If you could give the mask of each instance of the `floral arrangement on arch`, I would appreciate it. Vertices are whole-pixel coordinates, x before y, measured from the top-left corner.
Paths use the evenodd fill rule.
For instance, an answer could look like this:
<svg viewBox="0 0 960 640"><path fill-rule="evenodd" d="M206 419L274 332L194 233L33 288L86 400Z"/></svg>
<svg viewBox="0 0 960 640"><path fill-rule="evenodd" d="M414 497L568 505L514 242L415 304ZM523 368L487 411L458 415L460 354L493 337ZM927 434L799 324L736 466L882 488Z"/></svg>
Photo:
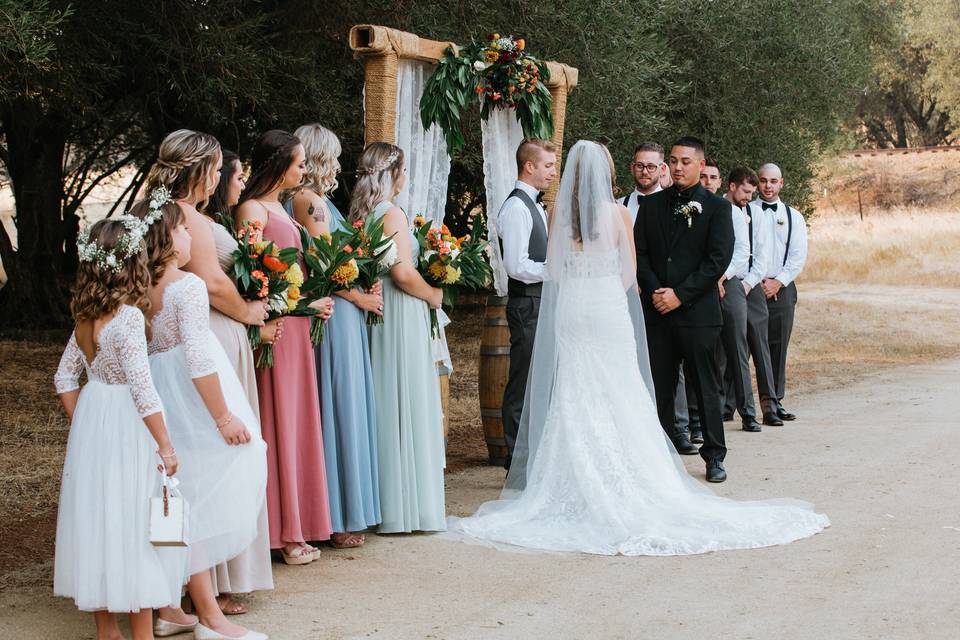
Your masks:
<svg viewBox="0 0 960 640"><path fill-rule="evenodd" d="M526 137L549 139L553 134L552 98L546 84L550 77L547 65L526 52L526 44L523 39L491 33L481 42L472 42L458 51L448 46L443 58L438 61L438 68L426 83L420 105L421 120L425 130L436 124L441 127L446 137L448 152L452 155L464 146L465 142L460 126L461 113L475 96L481 100L481 118L486 120L493 109L514 109Z"/></svg>

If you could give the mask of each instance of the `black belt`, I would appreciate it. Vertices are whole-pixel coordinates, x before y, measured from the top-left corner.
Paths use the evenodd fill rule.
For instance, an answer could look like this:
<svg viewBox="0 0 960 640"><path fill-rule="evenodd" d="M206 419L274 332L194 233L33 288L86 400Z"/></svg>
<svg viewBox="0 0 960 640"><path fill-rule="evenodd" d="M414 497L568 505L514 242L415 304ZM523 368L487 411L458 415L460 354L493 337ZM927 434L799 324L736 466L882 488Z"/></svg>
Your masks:
<svg viewBox="0 0 960 640"><path fill-rule="evenodd" d="M536 283L528 284L508 277L508 297L541 297L542 287L542 283Z"/></svg>

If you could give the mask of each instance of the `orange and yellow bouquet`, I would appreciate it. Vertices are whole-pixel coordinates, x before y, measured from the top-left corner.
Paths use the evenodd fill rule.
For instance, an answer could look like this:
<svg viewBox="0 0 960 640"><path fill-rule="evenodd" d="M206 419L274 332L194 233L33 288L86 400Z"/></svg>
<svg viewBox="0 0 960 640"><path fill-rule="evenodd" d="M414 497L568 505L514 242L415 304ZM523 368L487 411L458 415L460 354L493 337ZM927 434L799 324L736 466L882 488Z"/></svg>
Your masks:
<svg viewBox="0 0 960 640"><path fill-rule="evenodd" d="M414 220L414 233L420 248L420 256L418 262L418 270L428 283L443 289L443 305L454 306L459 287L477 290L488 286L492 279L492 270L485 257L485 250L488 243L480 238L480 233L483 226L474 221L470 233L458 238L453 236L447 226L433 227L429 225L424 217L417 215ZM439 325L436 310L430 309L432 335L439 338Z"/></svg>
<svg viewBox="0 0 960 640"><path fill-rule="evenodd" d="M309 306L313 301L333 295L335 292L352 288L360 275L356 254L363 251L354 248L355 235L339 230L332 233L325 233L318 237L312 237L301 227L301 238L304 249L304 262L307 269L307 278L303 284L300 303L295 311L295 315L313 315L310 334L312 343L316 346L323 341L324 323Z"/></svg>

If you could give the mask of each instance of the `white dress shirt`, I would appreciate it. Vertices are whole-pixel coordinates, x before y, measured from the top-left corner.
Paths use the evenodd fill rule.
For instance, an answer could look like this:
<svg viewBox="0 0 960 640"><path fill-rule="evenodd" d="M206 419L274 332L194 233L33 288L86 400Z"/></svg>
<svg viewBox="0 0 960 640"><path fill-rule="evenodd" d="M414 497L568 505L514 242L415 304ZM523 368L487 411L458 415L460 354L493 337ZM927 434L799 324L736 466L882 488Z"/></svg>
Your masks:
<svg viewBox="0 0 960 640"><path fill-rule="evenodd" d="M807 230L804 218L797 209L789 208L792 219L792 234L790 238L789 255L785 255L786 251L786 243L790 226L787 219L788 211L786 204L778 199L775 203L776 209L762 210L762 201L758 200L751 203L756 216L763 220L769 250L765 260L763 270L765 278L774 278L786 286L795 280L801 272L807 257Z"/></svg>
<svg viewBox="0 0 960 640"><path fill-rule="evenodd" d="M743 278L749 268L750 252L749 225L746 212L732 204L732 220L735 239L733 252L731 260L724 274L724 279L728 280L732 277Z"/></svg>
<svg viewBox="0 0 960 640"><path fill-rule="evenodd" d="M752 289L762 281L767 264L770 259L769 254L770 248L767 228L757 208L748 204L742 209L749 231L752 227L752 266L749 258L747 263L748 267L741 276L742 281ZM754 219L751 226L751 215ZM735 206L734 212L738 211Z"/></svg>
<svg viewBox="0 0 960 640"><path fill-rule="evenodd" d="M627 197L626 206L629 211L632 223L635 223L638 213L641 198L651 195L662 190L662 186L658 183L653 191L649 194L644 194L635 188Z"/></svg>
<svg viewBox="0 0 960 640"><path fill-rule="evenodd" d="M533 223L528 208L520 198L515 197L506 199L498 215L498 234L502 242L504 269L509 277L527 284L539 283L547 279L547 271L545 262L537 262L530 259L528 252L529 241ZM543 220L544 226L548 230L547 216L542 205L535 202L540 191L528 184L518 180L514 187L527 193L534 202Z"/></svg>

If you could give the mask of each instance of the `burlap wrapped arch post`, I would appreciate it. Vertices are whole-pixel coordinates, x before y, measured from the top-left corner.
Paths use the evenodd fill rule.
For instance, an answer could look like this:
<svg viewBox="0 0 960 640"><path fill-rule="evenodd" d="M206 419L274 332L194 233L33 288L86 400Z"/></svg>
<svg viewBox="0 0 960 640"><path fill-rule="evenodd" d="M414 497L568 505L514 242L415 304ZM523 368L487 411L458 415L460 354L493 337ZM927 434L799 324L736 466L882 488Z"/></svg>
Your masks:
<svg viewBox="0 0 960 640"><path fill-rule="evenodd" d="M429 40L410 33L387 27L375 25L356 25L350 30L349 43L354 55L363 62L365 71L365 95L364 99L365 123L365 144L375 141L396 142L396 111L398 63L400 59L414 59L429 62L436 62L442 57L448 46L456 47L455 43ZM552 111L554 122L553 142L562 150L567 96L578 83L578 70L565 64L549 61L550 79L547 85L552 97ZM546 205L551 209L559 183L557 179L545 196Z"/></svg>

